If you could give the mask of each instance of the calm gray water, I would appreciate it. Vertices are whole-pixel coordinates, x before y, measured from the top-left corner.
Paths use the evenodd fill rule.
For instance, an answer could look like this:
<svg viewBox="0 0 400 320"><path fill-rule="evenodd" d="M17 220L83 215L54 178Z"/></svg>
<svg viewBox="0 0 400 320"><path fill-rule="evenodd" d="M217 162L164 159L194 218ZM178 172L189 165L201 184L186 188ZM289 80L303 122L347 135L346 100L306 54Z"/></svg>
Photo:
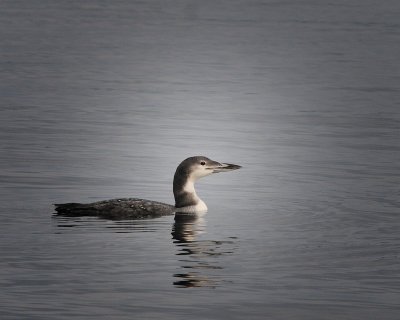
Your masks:
<svg viewBox="0 0 400 320"><path fill-rule="evenodd" d="M284 1L127 1L56 1L4 0L0 2L0 182L0 319L168 319L400 319L400 3L394 0ZM110 221L93 218L63 218L52 216L52 203L76 201L86 202L117 197L132 196L173 203L171 180L178 162L191 155L206 155L213 159L243 165L241 170L205 178L198 183L198 192L210 208L208 214L199 220L174 222L173 217L139 221Z"/></svg>

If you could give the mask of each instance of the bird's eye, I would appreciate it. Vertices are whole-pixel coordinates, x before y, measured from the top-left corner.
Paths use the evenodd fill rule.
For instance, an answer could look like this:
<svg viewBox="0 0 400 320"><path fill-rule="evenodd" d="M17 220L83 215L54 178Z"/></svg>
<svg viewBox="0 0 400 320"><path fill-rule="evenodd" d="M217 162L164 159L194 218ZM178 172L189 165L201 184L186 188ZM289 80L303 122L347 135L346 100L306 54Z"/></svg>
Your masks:
<svg viewBox="0 0 400 320"><path fill-rule="evenodd" d="M201 161L200 163L203 167L205 165L205 161Z"/></svg>

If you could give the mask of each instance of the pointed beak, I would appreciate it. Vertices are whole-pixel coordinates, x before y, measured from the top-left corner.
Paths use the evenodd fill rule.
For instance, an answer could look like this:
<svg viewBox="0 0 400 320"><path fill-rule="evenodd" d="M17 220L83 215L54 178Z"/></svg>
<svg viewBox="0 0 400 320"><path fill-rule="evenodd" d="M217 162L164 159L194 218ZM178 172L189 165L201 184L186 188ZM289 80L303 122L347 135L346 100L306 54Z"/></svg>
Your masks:
<svg viewBox="0 0 400 320"><path fill-rule="evenodd" d="M225 163L218 163L211 169L213 169L213 173L226 172L239 169L241 168L241 166L233 164Z"/></svg>

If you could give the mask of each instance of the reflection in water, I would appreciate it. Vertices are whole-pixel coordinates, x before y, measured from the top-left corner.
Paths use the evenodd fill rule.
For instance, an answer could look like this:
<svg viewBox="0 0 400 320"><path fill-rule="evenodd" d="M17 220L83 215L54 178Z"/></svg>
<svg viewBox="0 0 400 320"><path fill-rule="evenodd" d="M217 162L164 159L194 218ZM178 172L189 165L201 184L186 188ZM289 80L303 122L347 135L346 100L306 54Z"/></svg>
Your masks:
<svg viewBox="0 0 400 320"><path fill-rule="evenodd" d="M175 221L172 232L173 239L178 240L174 243L188 243L196 240L197 236L205 232L206 226L205 219L196 215L186 214L181 214L177 213L175 216Z"/></svg>
<svg viewBox="0 0 400 320"><path fill-rule="evenodd" d="M221 282L218 276L211 273L215 270L223 269L214 258L223 255L233 253L232 241L214 241L210 240L196 241L197 236L205 232L206 226L206 222L202 217L198 217L194 215L180 214L176 214L175 221L172 231L173 238L178 250L176 255L180 257L181 268L189 270L186 272L174 274L174 277L179 278L172 283L177 287L187 288L190 287L209 287L216 288ZM225 248L228 244L229 249ZM203 274L207 271L207 275Z"/></svg>
<svg viewBox="0 0 400 320"><path fill-rule="evenodd" d="M206 232L206 222L204 218L194 215L180 214L176 214L172 232L173 242L177 249L176 255L178 258L181 271L174 274L175 280L172 285L179 288L198 287L205 287L214 288L221 285L226 279L222 280L221 276L223 268L221 262L221 256L225 256L234 252L235 248L235 243L231 238L227 241L207 240L197 239ZM57 233L61 234L74 232L79 233L84 232L107 233L111 232L116 233L140 233L145 232L164 233L167 225L170 226L170 219L128 220L116 220L100 219L96 217L74 217L52 216L57 227Z"/></svg>
<svg viewBox="0 0 400 320"><path fill-rule="evenodd" d="M101 219L97 217L83 216L85 217L69 217L54 215L53 218L57 226L57 233L61 233L70 232L70 229L79 230L83 229L88 230L93 230L106 232L111 230L112 232L119 233L146 232L156 232L159 230L164 228L164 226L169 224L169 220L161 219L152 220L154 219L132 220L127 219L125 220L117 220Z"/></svg>

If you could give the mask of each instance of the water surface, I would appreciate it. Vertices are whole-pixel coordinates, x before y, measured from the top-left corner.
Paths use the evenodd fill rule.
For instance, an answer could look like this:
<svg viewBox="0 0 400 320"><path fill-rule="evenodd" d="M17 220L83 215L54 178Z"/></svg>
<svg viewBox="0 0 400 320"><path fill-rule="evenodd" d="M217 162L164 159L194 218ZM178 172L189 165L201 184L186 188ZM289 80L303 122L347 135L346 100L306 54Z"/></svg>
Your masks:
<svg viewBox="0 0 400 320"><path fill-rule="evenodd" d="M399 217L400 145L399 4L395 1L201 1L87 1L20 1L2 1L0 5L0 135L1 143L0 306L2 319L217 319L397 319L400 311L400 221ZM174 217L135 221L110 221L87 217L67 218L52 216L52 203L79 201L84 202L130 196L172 203L172 177L178 162L191 155L206 155L213 159L243 165L241 170L208 177L197 184L198 192L209 208L208 214L198 219L174 221Z"/></svg>

